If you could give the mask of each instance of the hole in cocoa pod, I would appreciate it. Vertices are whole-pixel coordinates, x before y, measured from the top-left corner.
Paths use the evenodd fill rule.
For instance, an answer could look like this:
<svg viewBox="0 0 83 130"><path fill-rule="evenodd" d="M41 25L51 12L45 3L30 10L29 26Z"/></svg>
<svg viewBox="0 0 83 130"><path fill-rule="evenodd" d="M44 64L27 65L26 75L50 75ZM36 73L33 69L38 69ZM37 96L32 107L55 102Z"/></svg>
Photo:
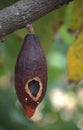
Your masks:
<svg viewBox="0 0 83 130"><path fill-rule="evenodd" d="M34 80L33 80L28 83L28 87L31 93L34 97L36 97L39 91L40 86L38 81Z"/></svg>

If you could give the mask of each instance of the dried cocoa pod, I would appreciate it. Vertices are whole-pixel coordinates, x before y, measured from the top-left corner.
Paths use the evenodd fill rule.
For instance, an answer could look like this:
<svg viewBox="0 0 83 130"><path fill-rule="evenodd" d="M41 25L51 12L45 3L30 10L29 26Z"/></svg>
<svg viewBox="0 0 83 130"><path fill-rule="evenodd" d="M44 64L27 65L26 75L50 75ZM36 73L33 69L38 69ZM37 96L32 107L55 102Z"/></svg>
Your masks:
<svg viewBox="0 0 83 130"><path fill-rule="evenodd" d="M23 106L26 114L28 117L32 117L36 109L36 108L40 102L41 102L44 97L46 92L47 80L47 68L46 59L42 48L38 37L34 34L32 34L33 30L32 26L30 26L29 29L29 31L32 33L25 36L24 42L21 49L19 54L18 55L17 61L15 67L15 85L16 93L18 97L19 100Z"/></svg>

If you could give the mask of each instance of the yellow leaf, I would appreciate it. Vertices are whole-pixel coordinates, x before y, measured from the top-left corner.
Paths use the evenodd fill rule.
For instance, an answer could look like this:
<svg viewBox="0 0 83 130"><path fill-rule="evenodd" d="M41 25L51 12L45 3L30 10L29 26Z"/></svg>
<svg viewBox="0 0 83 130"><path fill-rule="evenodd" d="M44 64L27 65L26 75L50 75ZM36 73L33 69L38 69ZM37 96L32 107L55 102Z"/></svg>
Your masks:
<svg viewBox="0 0 83 130"><path fill-rule="evenodd" d="M83 80L83 31L81 31L78 36L77 38L74 42L70 47L68 53L67 60L68 58L68 80L78 82L81 80Z"/></svg>
<svg viewBox="0 0 83 130"><path fill-rule="evenodd" d="M73 9L72 14L71 27L69 28L73 28L71 29L76 30L80 28L83 28L83 0L75 0Z"/></svg>

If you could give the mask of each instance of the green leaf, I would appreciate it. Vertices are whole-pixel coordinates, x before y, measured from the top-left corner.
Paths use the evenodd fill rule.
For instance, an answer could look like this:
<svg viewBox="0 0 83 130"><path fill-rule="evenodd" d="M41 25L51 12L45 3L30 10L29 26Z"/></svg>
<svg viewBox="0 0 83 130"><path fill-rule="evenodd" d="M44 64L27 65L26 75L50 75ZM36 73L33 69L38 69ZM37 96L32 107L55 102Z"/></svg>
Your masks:
<svg viewBox="0 0 83 130"><path fill-rule="evenodd" d="M19 0L0 0L0 10L4 8L13 4Z"/></svg>
<svg viewBox="0 0 83 130"><path fill-rule="evenodd" d="M17 36L14 32L13 34L12 34L8 36L7 37L5 42L6 54L6 63L9 69L9 70L13 70L14 69L17 57L18 54L21 46L22 42Z"/></svg>

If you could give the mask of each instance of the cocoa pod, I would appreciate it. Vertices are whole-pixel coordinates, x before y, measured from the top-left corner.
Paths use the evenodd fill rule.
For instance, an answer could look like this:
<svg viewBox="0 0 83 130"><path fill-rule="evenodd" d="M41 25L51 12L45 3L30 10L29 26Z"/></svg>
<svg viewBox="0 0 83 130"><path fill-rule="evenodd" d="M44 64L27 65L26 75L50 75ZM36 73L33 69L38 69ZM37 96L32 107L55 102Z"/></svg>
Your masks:
<svg viewBox="0 0 83 130"><path fill-rule="evenodd" d="M46 59L42 48L38 37L34 34L29 34L25 36L24 42L21 49L19 54L18 55L17 61L15 67L15 85L16 93L18 97L19 100L23 106L26 114L28 117L32 117L36 109L36 108L40 102L41 102L44 97L46 92L47 82L47 68Z"/></svg>

